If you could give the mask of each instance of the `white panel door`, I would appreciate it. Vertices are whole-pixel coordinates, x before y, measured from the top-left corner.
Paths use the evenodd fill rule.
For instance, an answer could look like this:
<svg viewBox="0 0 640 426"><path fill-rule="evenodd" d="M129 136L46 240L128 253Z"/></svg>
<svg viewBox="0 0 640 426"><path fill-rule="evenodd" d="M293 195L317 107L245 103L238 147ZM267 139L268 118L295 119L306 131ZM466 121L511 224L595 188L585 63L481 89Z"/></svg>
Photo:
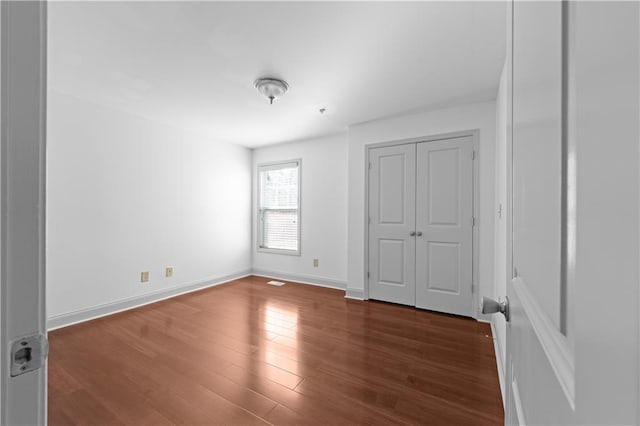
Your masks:
<svg viewBox="0 0 640 426"><path fill-rule="evenodd" d="M634 424L640 423L639 308L639 176L640 10L638 2L512 2L512 12L512 141L512 273L507 289L512 317L507 330L507 424L519 425Z"/></svg>
<svg viewBox="0 0 640 426"><path fill-rule="evenodd" d="M416 307L467 316L472 316L472 255L473 207L472 202L473 180L473 137L466 137L418 143L417 148L416 245Z"/></svg>
<svg viewBox="0 0 640 426"><path fill-rule="evenodd" d="M415 144L370 149L369 201L370 205L369 212L370 217L369 234L369 297L374 299L409 305L415 305L415 155L416 148Z"/></svg>
<svg viewBox="0 0 640 426"><path fill-rule="evenodd" d="M25 338L32 337L42 340L46 334L44 271L45 241L45 178L46 2L27 2L14 1L0 3L0 49L1 145L0 179L2 188L0 202L1 230L0 234L1 302L1 380L0 425L46 425L46 363L37 368L36 360L43 360L44 348ZM12 347L24 349L14 350L16 356L12 356Z"/></svg>

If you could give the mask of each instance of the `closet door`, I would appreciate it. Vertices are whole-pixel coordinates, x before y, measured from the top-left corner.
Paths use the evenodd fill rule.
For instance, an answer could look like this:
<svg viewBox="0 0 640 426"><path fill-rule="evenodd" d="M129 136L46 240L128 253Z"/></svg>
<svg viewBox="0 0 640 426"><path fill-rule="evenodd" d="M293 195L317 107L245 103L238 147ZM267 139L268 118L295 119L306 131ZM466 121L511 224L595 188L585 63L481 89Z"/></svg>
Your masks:
<svg viewBox="0 0 640 426"><path fill-rule="evenodd" d="M416 144L394 146L370 149L369 192L369 298L415 306L415 235L415 202Z"/></svg>
<svg viewBox="0 0 640 426"><path fill-rule="evenodd" d="M417 144L416 239L416 306L425 309L473 317L472 297L473 165L473 138L466 137L427 142Z"/></svg>

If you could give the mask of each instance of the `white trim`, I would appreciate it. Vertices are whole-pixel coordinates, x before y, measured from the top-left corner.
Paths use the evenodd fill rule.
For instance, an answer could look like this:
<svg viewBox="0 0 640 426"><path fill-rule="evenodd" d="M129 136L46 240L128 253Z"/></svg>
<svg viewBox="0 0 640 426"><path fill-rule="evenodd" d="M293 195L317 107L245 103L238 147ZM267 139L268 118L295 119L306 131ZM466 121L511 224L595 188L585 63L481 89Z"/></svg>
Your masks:
<svg viewBox="0 0 640 426"><path fill-rule="evenodd" d="M8 370L5 357L5 348L7 345L3 323L5 323L5 310L3 306L5 297L5 287L2 282L1 278L3 273L4 267L1 260L3 257L2 240L3 236L2 227L0 224L0 424L4 424L5 420L4 416L6 403L5 390L7 386L6 377ZM2 164L1 147L1 133L4 128L4 124L5 119L3 113L4 96L6 98L6 88L4 90L3 79L6 74L6 54L3 48L3 31L0 30L0 165ZM3 211L3 206L6 202L0 191L0 212ZM0 3L0 27L2 26L3 20L4 9ZM0 169L0 189L2 186L2 174Z"/></svg>
<svg viewBox="0 0 640 426"><path fill-rule="evenodd" d="M185 294L201 290L253 275L268 278L273 278L293 282L341 290L346 289L346 282L307 275L297 275L279 272L256 269L249 269L229 275L186 284L139 296L124 299L60 315L49 317L47 323L49 331L88 321L94 319L114 314Z"/></svg>
<svg viewBox="0 0 640 426"><path fill-rule="evenodd" d="M358 300L365 300L364 294L364 290L360 289L353 289L347 288L345 292L345 298L349 299Z"/></svg>
<svg viewBox="0 0 640 426"><path fill-rule="evenodd" d="M481 293L480 288L480 270L479 257L480 229L482 220L479 209L480 203L480 189L479 185L480 181L480 157L481 153L479 144L480 140L480 129L467 132L472 138L472 147L474 154L472 164L472 175L473 179L472 196L472 211L474 222L472 228L472 289L471 298L473 318L479 318L481 314L480 304L476 302L478 297ZM494 218L484 218L485 222Z"/></svg>
<svg viewBox="0 0 640 426"><path fill-rule="evenodd" d="M572 409L575 409L575 373L574 360L569 342L566 336L561 333L547 314L542 309L527 287L524 281L519 277L515 277L512 281L513 288L521 303L524 312L527 316L566 397Z"/></svg>
<svg viewBox="0 0 640 426"><path fill-rule="evenodd" d="M0 424L47 424L47 373L46 364L38 370L16 377L10 377L8 345L10 341L21 336L46 333L45 253L46 97L47 2L0 2L0 25L1 31L0 64L1 156L0 173L0 237L0 303L2 304L0 322L1 347L2 351L0 371ZM14 248L19 246L21 254L18 261Z"/></svg>
<svg viewBox="0 0 640 426"><path fill-rule="evenodd" d="M495 355L497 367L499 382L502 396L503 408L506 414L506 390L505 373L502 355L501 347L502 347L496 332L495 321L495 317L491 320L490 324L493 341Z"/></svg>
<svg viewBox="0 0 640 426"><path fill-rule="evenodd" d="M246 270L221 277L207 279L203 281L189 283L147 294L124 299L60 315L49 317L47 323L49 331L117 313L185 294L226 283L234 280L246 277L251 275L251 270Z"/></svg>
<svg viewBox="0 0 640 426"><path fill-rule="evenodd" d="M511 384L513 402L515 409L515 414L517 418L517 425L522 426L526 426L526 420L525 418L518 386L517 381L514 374L514 376L512 379L512 386ZM513 372L513 368L510 370Z"/></svg>
<svg viewBox="0 0 640 426"><path fill-rule="evenodd" d="M506 4L506 57L505 61L506 81L506 114L505 118L506 130L505 152L506 162L506 201L504 210L505 214L506 238L506 270L502 271L506 276L505 290L507 296L510 292L511 279L514 275L513 256L513 223L512 219L513 209L513 59L513 2L509 0ZM509 342L512 337L510 325L507 325L505 336L505 366L506 380L505 387L506 395L505 424L513 424L512 417L518 413L512 413L512 406L515 400L513 379L515 375ZM516 389L518 399L520 395ZM519 400L515 404L522 404Z"/></svg>
<svg viewBox="0 0 640 426"><path fill-rule="evenodd" d="M370 202L369 198L370 184L370 176L371 172L369 166L371 163L371 149L377 145L375 144L368 145L365 145L364 159L365 163L364 171L365 175L364 200L364 215L363 219L364 233L364 244L363 281L362 300L369 299L370 264L370 255L369 251L370 237L369 233L370 225L369 221L370 215ZM382 145L385 146L391 146L399 143L402 141L389 141ZM349 295L349 289L346 294Z"/></svg>
<svg viewBox="0 0 640 426"><path fill-rule="evenodd" d="M345 290L346 286L346 282L344 281L325 278L310 275L294 274L283 272L253 268L251 271L253 275L266 278L270 278L299 283L341 290Z"/></svg>

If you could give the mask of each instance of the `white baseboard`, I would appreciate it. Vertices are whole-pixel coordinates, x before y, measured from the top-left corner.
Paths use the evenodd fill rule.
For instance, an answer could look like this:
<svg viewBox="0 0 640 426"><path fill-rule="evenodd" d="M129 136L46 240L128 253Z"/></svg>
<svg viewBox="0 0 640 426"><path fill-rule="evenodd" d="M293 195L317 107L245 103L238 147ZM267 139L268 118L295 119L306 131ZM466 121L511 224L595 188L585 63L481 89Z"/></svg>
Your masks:
<svg viewBox="0 0 640 426"><path fill-rule="evenodd" d="M499 340L494 321L490 321L491 330L493 339L494 349L497 366L498 375L502 398L503 406L506 414L506 386L505 375L506 371L502 357L501 344Z"/></svg>
<svg viewBox="0 0 640 426"><path fill-rule="evenodd" d="M343 290L345 290L346 286L346 282L342 281L307 275L292 274L284 272L252 268L252 275L289 281L317 286Z"/></svg>
<svg viewBox="0 0 640 426"><path fill-rule="evenodd" d="M345 298L357 300L364 300L364 290L362 289L353 289L347 288L345 294Z"/></svg>
<svg viewBox="0 0 640 426"><path fill-rule="evenodd" d="M50 317L47 320L47 327L49 331L120 312L152 303L187 293L222 284L237 279L251 275L251 270L246 270L221 277L213 278L193 283L189 283L182 285L146 294L116 301L72 312Z"/></svg>

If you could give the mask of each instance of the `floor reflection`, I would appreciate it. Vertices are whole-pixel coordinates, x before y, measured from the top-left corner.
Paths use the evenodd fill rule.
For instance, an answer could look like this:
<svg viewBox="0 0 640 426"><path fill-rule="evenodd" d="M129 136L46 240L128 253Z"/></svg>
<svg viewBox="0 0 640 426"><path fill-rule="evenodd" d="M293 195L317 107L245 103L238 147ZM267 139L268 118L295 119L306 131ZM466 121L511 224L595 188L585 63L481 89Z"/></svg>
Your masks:
<svg viewBox="0 0 640 426"><path fill-rule="evenodd" d="M272 302L267 302L264 308L263 323L264 333L266 338L260 348L261 354L260 358L269 364L285 370L294 374L300 374L297 363L298 357L298 312L297 307L286 307L281 305L277 305ZM286 339L286 345L289 349L283 354L283 339Z"/></svg>

